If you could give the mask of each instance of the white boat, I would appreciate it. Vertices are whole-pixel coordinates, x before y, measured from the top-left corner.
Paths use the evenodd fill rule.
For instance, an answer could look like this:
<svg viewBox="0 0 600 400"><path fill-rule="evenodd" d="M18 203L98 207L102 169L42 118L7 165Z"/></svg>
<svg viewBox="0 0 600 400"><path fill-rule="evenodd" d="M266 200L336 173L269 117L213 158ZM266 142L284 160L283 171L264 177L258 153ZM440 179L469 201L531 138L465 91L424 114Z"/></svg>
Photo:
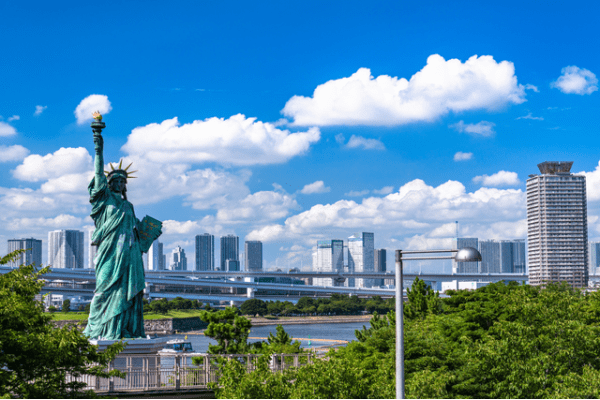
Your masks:
<svg viewBox="0 0 600 400"><path fill-rule="evenodd" d="M194 351L192 347L191 342L188 342L181 339L175 339L173 340L169 340L161 351L167 353L190 353Z"/></svg>

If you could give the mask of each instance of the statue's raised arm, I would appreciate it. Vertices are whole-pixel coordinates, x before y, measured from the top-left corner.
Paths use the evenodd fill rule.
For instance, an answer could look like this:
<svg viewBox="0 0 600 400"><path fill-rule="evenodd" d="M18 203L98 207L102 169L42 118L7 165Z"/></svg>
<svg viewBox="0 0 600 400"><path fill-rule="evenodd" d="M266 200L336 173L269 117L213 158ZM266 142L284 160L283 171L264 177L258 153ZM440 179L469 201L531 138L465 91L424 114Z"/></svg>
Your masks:
<svg viewBox="0 0 600 400"><path fill-rule="evenodd" d="M99 189L102 182L106 179L104 174L103 145L103 138L101 134L102 130L105 126L105 123L102 122L102 115L97 111L93 113L94 121L92 125L95 149L95 189Z"/></svg>

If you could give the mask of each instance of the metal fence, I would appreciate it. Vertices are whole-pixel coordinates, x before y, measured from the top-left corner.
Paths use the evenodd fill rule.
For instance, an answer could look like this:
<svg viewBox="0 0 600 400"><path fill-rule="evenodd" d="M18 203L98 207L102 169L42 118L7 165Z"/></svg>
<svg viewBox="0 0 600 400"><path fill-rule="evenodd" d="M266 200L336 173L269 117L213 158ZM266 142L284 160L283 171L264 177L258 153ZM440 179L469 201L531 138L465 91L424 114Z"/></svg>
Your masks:
<svg viewBox="0 0 600 400"><path fill-rule="evenodd" d="M203 353L187 353L185 354L164 355L148 354L135 354L117 357L109 366L108 370L118 369L126 374L125 378L112 377L108 378L100 378L95 376L85 375L77 377L70 377L68 381L77 381L86 383L85 391L91 389L98 393L122 392L167 391L178 391L192 389L206 389L209 382L217 382L220 376L221 365L218 360L219 358L236 359L246 367L247 371L251 372L257 368L257 361L261 355L255 354L245 354L211 355ZM314 354L305 353L303 354L282 354L272 355L269 364L271 371L282 371L289 368L300 367L313 361ZM192 356L200 361L198 366L192 363Z"/></svg>

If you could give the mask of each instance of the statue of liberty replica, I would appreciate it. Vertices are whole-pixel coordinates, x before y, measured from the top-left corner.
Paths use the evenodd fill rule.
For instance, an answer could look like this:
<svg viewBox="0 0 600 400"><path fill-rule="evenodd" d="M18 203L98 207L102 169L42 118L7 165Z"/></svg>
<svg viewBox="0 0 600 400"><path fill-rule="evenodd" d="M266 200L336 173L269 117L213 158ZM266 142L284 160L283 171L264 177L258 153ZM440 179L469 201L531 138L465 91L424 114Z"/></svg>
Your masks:
<svg viewBox="0 0 600 400"><path fill-rule="evenodd" d="M133 206L127 199L127 180L133 178L130 173L138 171L128 171L131 164L123 170L121 161L116 169L110 163L111 171L104 171L102 128L106 127L99 112L95 112L92 124L95 148L95 174L88 187L92 206L91 217L96 225L92 238L92 245L98 246L95 261L96 287L87 326L83 333L90 339L107 340L116 340L131 338L145 338L143 315L143 291L145 287L145 277L142 253L147 252L153 241L161 235L162 222L146 216L142 222L136 218Z"/></svg>

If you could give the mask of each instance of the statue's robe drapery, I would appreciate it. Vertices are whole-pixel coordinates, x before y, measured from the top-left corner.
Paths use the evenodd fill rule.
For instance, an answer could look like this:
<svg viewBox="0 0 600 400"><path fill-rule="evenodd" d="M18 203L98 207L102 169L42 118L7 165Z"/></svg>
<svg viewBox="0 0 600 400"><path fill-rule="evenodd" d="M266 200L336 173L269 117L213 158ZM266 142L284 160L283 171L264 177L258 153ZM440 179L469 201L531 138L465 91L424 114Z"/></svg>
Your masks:
<svg viewBox="0 0 600 400"><path fill-rule="evenodd" d="M88 187L92 208L91 216L95 223L96 228L92 237L92 243L98 244L97 255L95 259L96 287L87 326L84 333L87 337L95 339L99 338L115 340L123 338L136 338L145 337L143 317L143 290L145 286L145 277L141 250L137 230L140 221L135 217L133 206L129 201L122 199L121 195L110 190L106 177L102 174L101 181L96 189L94 177Z"/></svg>

